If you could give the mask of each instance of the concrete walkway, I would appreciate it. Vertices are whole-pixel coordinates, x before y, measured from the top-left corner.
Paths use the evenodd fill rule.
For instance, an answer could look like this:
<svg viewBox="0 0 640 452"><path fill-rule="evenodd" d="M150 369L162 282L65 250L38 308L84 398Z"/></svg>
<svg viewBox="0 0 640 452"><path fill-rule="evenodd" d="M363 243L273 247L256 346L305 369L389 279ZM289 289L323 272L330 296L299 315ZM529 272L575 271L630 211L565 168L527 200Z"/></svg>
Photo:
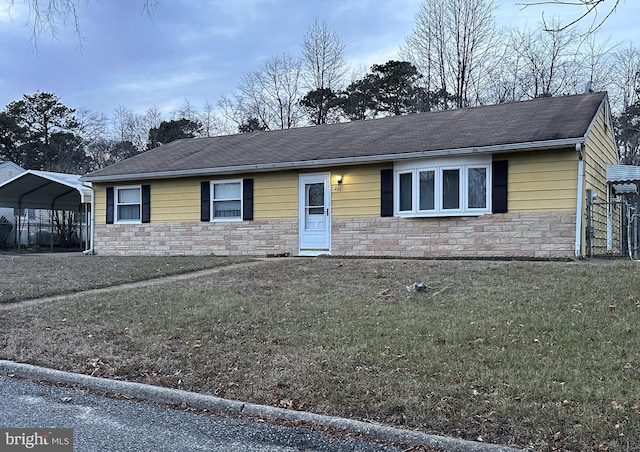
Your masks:
<svg viewBox="0 0 640 452"><path fill-rule="evenodd" d="M192 279L204 276L210 276L224 271L260 265L266 261L271 261L282 258L261 258L251 261L238 263L185 273L165 276L140 281L117 284L107 287L86 290L59 295L50 296L8 303L0 304L0 312L4 310L9 310L21 307L77 298L79 297L103 294L124 289L133 289L147 287L179 281Z"/></svg>

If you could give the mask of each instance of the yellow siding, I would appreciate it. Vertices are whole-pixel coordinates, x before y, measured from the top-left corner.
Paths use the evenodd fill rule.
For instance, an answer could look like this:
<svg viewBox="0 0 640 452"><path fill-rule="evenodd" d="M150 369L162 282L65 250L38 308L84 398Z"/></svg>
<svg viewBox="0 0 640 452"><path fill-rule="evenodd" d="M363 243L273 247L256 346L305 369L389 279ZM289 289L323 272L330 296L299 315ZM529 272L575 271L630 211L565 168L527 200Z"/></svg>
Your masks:
<svg viewBox="0 0 640 452"><path fill-rule="evenodd" d="M107 185L98 183L93 183L94 193L95 214L94 223L97 224L106 224L106 193L105 189Z"/></svg>
<svg viewBox="0 0 640 452"><path fill-rule="evenodd" d="M254 177L254 220L260 220L285 219L294 219L298 218L298 173L291 171L286 172L268 173L255 174L249 177Z"/></svg>
<svg viewBox="0 0 640 452"><path fill-rule="evenodd" d="M613 133L611 123L606 119L607 109L601 108L590 130L586 140L583 156L585 171L585 189L591 189L595 191L601 200L606 200L606 164L612 164L617 163L617 155L614 143Z"/></svg>
<svg viewBox="0 0 640 452"><path fill-rule="evenodd" d="M337 218L362 217L375 217L380 215L380 170L384 168L391 168L391 165L367 165L343 167L333 169L331 178L332 190L332 203L333 209L332 216ZM344 177L342 184L338 185L335 180L335 174L340 174Z"/></svg>
<svg viewBox="0 0 640 452"><path fill-rule="evenodd" d="M96 224L105 224L106 218L106 187L110 186L147 184L151 186L151 222L178 221L198 221L200 217L200 179L194 178L186 178L182 179L162 179L151 181L129 181L117 184L94 183L95 194Z"/></svg>
<svg viewBox="0 0 640 452"><path fill-rule="evenodd" d="M147 181L129 181L118 184L94 184L96 191L96 224L105 224L106 197L105 188L109 185L139 185L143 183L151 185L151 222L191 222L200 220L200 184L203 178L185 178ZM393 168L391 164L374 164L368 165L337 167L330 169L319 169L315 172L331 174L332 215L337 218L376 217L380 215L380 170L384 168ZM297 219L299 206L298 192L299 188L299 172L295 171L247 174L235 176L222 177L218 179L236 179L247 177L254 178L254 220ZM335 178L337 174L343 175L343 183L338 185Z"/></svg>
<svg viewBox="0 0 640 452"><path fill-rule="evenodd" d="M505 159L509 161L508 185L508 208L510 212L523 212L561 210L576 210L576 199L578 158L576 150L570 148L565 150L523 152L498 156L499 160Z"/></svg>
<svg viewBox="0 0 640 452"><path fill-rule="evenodd" d="M189 178L187 179L175 179L159 180L148 182L151 187L151 222L186 221L199 221L200 217L200 179Z"/></svg>
<svg viewBox="0 0 640 452"><path fill-rule="evenodd" d="M609 111L604 105L599 111L588 133L583 153L584 169L585 173L584 182L584 190L582 194L582 199L586 201L586 190L591 189L598 195L599 201L607 201L606 164L613 164L618 163L617 153L615 145L611 121L608 117ZM586 234L586 222L583 223L581 239L583 254L586 254L587 239ZM614 222L619 221L619 217L615 214ZM586 211L586 205L583 208L583 219Z"/></svg>
<svg viewBox="0 0 640 452"><path fill-rule="evenodd" d="M148 181L129 181L118 184L94 184L96 192L96 224L104 224L106 219L106 186L150 184L151 188L151 222L191 222L200 220L200 182L208 179L196 178L184 178L182 179L163 179ZM298 174L294 172L281 172L279 173L270 173L219 177L210 179L239 179L245 177L250 177L254 179L254 219L258 220L269 219L296 219L298 214Z"/></svg>

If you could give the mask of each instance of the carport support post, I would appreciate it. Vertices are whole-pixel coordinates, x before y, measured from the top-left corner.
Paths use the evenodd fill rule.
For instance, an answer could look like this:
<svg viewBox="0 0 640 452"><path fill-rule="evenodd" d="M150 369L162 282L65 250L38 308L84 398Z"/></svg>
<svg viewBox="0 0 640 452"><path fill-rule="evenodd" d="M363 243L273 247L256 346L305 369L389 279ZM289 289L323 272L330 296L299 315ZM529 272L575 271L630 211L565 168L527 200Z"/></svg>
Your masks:
<svg viewBox="0 0 640 452"><path fill-rule="evenodd" d="M54 233L54 212L52 208L50 216L51 229L50 236L50 251L53 252L54 248L54 237L53 239Z"/></svg>
<svg viewBox="0 0 640 452"><path fill-rule="evenodd" d="M80 249L84 248L83 243L83 234L82 236L83 231L82 210L82 205L79 206L78 214L77 219L78 217L79 233L78 232L79 236Z"/></svg>
<svg viewBox="0 0 640 452"><path fill-rule="evenodd" d="M16 224L17 228L16 229L17 245L17 249L18 253L20 253L21 247L21 217L22 205L20 201L18 207L18 212Z"/></svg>

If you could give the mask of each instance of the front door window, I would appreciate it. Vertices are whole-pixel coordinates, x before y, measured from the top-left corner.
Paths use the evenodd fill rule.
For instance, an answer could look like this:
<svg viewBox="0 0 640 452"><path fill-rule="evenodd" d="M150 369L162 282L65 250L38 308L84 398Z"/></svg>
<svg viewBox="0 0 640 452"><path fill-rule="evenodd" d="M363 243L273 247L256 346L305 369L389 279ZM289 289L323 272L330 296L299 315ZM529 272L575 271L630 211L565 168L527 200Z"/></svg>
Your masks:
<svg viewBox="0 0 640 452"><path fill-rule="evenodd" d="M324 219L325 211L325 203L324 196L325 190L324 183L312 183L310 184L306 184L305 191L306 204L305 208L306 212L305 219L305 228L317 230L321 227L321 219Z"/></svg>

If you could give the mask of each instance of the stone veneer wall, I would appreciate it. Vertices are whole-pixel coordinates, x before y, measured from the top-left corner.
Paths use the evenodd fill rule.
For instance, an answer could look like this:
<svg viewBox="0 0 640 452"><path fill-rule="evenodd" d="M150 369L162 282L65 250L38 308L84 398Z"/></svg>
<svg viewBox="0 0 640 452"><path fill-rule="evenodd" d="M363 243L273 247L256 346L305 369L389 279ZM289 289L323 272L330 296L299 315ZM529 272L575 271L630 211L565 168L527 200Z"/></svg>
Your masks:
<svg viewBox="0 0 640 452"><path fill-rule="evenodd" d="M521 256L547 258L574 257L575 229L575 216L570 212L521 213L492 214L479 217L423 218L406 219L394 218L334 218L332 224L332 255L424 257L510 257ZM261 255L298 254L298 220L269 220L263 221L216 223L167 223L95 225L95 251L99 254L124 255Z"/></svg>
<svg viewBox="0 0 640 452"><path fill-rule="evenodd" d="M203 222L165 223L95 225L95 242L94 249L96 253L108 255L264 255L289 253L293 255L298 254L298 220L271 220L265 221L207 223Z"/></svg>
<svg viewBox="0 0 640 452"><path fill-rule="evenodd" d="M575 215L571 212L537 212L525 213L490 214L478 217L414 218L410 219L384 218L333 220L332 254L340 254L416 257L537 257L542 258L575 257Z"/></svg>

